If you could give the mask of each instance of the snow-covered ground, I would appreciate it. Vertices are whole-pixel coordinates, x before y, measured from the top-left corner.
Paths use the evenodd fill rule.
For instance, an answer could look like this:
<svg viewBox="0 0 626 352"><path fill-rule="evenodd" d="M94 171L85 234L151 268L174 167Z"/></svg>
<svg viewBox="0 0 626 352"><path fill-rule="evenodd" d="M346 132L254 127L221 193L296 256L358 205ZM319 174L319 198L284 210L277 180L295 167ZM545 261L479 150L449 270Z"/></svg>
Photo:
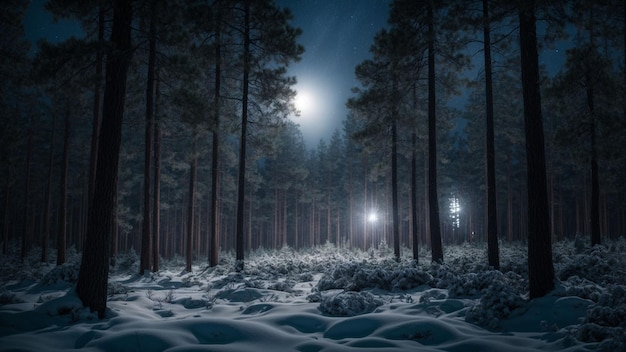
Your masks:
<svg viewBox="0 0 626 352"><path fill-rule="evenodd" d="M14 257L0 258L0 351L64 351L76 349L91 351L347 351L367 349L382 351L626 351L626 241L620 240L587 250L581 241L556 243L554 247L555 270L558 280L555 290L545 297L530 301L526 299L527 281L525 245L501 245L501 271L488 270L484 246L466 245L445 248L445 265L430 265L429 253L422 251L419 266L409 259L409 251L405 248L401 262L396 262L386 246L366 251L354 251L328 245L298 252L289 248L251 252L244 273L234 273L233 253L222 253L221 265L208 269L204 260L198 259L191 273L185 272L182 258L163 262L163 271L137 276L137 256L133 252L120 257L110 276L108 311L106 318L101 320L84 308L72 289L78 273L78 255L70 255L70 261L62 266L38 264L36 250L23 265Z"/></svg>

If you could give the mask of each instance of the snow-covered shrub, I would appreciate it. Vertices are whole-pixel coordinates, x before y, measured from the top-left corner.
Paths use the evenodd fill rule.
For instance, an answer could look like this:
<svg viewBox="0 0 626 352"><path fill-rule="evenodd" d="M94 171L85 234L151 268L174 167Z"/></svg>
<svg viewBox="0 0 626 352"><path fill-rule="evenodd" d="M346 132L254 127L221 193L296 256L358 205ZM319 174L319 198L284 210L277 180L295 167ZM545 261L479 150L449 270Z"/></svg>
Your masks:
<svg viewBox="0 0 626 352"><path fill-rule="evenodd" d="M408 290L422 285L429 284L433 281L433 277L428 273L417 268L407 268L394 271L391 278L391 288L395 290Z"/></svg>
<svg viewBox="0 0 626 352"><path fill-rule="evenodd" d="M226 286L231 285L235 283L239 283L244 282L244 278L242 274L240 273L230 273L230 274L216 280L212 282L212 288L217 289L221 289L225 287Z"/></svg>
<svg viewBox="0 0 626 352"><path fill-rule="evenodd" d="M40 284L45 286L64 283L74 283L77 281L80 267L80 264L75 262L68 262L61 265L56 266L51 270L41 279Z"/></svg>
<svg viewBox="0 0 626 352"><path fill-rule="evenodd" d="M618 285L608 285L604 293L598 296L597 303L589 308L584 322L580 327L578 331L578 339L587 342L602 342L600 346L601 350L621 351L626 350L626 286Z"/></svg>
<svg viewBox="0 0 626 352"><path fill-rule="evenodd" d="M581 278L575 275L568 278L563 284L565 287L565 291L568 296L575 296L591 300L595 302L599 300L602 293L602 289L596 284L584 278Z"/></svg>
<svg viewBox="0 0 626 352"><path fill-rule="evenodd" d="M131 249L124 253L117 255L116 262L117 270L124 271L134 270L138 268L139 257L136 252L132 247Z"/></svg>
<svg viewBox="0 0 626 352"><path fill-rule="evenodd" d="M492 270L493 271L488 271L466 274L457 276L456 279L452 281L448 287L450 297L454 297L475 296L484 292L489 289L492 283L500 282L504 282L507 280L501 272Z"/></svg>
<svg viewBox="0 0 626 352"><path fill-rule="evenodd" d="M314 277L312 273L310 272L303 272L297 276L297 281L302 282L306 282L313 281L314 279Z"/></svg>
<svg viewBox="0 0 626 352"><path fill-rule="evenodd" d="M501 280L496 280L489 286L480 300L479 303L469 309L466 315L466 321L480 325L492 330L496 329L499 325L500 321L507 318L514 310L525 307L526 303L520 294Z"/></svg>
<svg viewBox="0 0 626 352"><path fill-rule="evenodd" d="M110 297L120 294L126 294L133 291L132 290L132 289L118 282L109 282L107 289L109 298Z"/></svg>
<svg viewBox="0 0 626 352"><path fill-rule="evenodd" d="M316 289L322 291L333 289L343 289L351 286L353 277L356 271L360 266L356 263L347 263L343 262L341 263L337 263L333 269L329 274L325 274L318 282Z"/></svg>
<svg viewBox="0 0 626 352"><path fill-rule="evenodd" d="M372 294L368 292L358 292L347 291L332 295L322 295L319 309L321 312L330 316L353 316L368 313L373 311L379 306L383 305L383 301Z"/></svg>
<svg viewBox="0 0 626 352"><path fill-rule="evenodd" d="M355 272L350 283L345 288L351 291L359 291L368 288L378 288L386 290L390 290L391 276L389 272L383 268L377 267L373 267L366 265L358 267Z"/></svg>
<svg viewBox="0 0 626 352"><path fill-rule="evenodd" d="M292 292L293 288L294 287L296 282L292 280L285 280L283 281L278 281L268 286L268 289L278 291L288 292Z"/></svg>
<svg viewBox="0 0 626 352"><path fill-rule="evenodd" d="M2 289L0 292L0 306L8 304L23 303L24 301L16 296L15 294L9 291L6 291Z"/></svg>
<svg viewBox="0 0 626 352"><path fill-rule="evenodd" d="M563 265L563 266L558 272L558 278L562 281L566 281L569 277L576 276L598 283L610 282L606 276L612 272L614 266L618 264L614 259L606 259L608 258L606 247L599 245L598 244L583 254L574 255L570 257L570 262Z"/></svg>

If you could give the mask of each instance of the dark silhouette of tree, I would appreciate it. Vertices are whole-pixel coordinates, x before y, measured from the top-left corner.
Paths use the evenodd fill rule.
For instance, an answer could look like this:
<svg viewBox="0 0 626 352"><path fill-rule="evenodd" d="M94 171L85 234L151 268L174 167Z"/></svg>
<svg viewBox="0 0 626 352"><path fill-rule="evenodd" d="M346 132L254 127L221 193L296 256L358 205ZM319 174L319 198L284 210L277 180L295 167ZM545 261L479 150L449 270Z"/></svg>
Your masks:
<svg viewBox="0 0 626 352"><path fill-rule="evenodd" d="M518 5L520 28L520 46L526 141L528 193L528 259L529 281L529 298L542 297L554 288L554 271L552 257L552 249L547 188L541 101L536 30L535 7L534 1L525 1Z"/></svg>
<svg viewBox="0 0 626 352"><path fill-rule="evenodd" d="M96 188L94 194L94 200L89 210L87 233L76 289L76 293L85 306L98 313L99 318L105 318L106 310L110 248L113 214L121 139L121 132L126 90L126 78L131 56L131 41L132 1L119 0L113 2L114 13L113 18L113 24L110 41L115 50L108 54L106 66L106 81L104 93L104 100L103 121L99 142L96 178Z"/></svg>
<svg viewBox="0 0 626 352"><path fill-rule="evenodd" d="M241 30L243 43L242 58L243 69L241 84L242 89L241 110L241 128L239 150L235 241L236 267L237 272L243 270L244 261L244 217L246 170L246 147L248 135L248 123L250 112L254 113L258 119L272 120L278 118L286 118L293 108L288 102L293 98L294 92L289 88L295 83L295 79L285 77L286 67L290 61L298 61L304 49L295 42L301 31L290 26L287 21L291 19L291 13L287 10L280 10L272 3L265 0L243 0L243 17Z"/></svg>
<svg viewBox="0 0 626 352"><path fill-rule="evenodd" d="M495 170L494 114L493 99L492 67L490 29L489 4L489 0L482 0L483 14L483 42L485 75L486 137L486 175L487 197L487 230L488 252L488 259L489 265L498 270L500 266L499 261L498 235L497 232L497 218Z"/></svg>

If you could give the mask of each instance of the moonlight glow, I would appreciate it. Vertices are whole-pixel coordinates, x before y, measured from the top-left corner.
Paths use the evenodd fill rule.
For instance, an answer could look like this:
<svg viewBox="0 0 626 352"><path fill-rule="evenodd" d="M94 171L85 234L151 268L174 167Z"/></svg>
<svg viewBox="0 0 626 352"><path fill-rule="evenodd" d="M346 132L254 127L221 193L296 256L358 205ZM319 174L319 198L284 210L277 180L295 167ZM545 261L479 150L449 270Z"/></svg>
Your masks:
<svg viewBox="0 0 626 352"><path fill-rule="evenodd" d="M313 148L317 146L321 138L327 139L337 126L337 121L344 117L343 114L340 118L334 108L338 95L336 87L332 82L308 75L307 74L298 75L298 82L294 87L296 94L293 100L294 105L299 114L291 116L292 121L298 124L305 140L309 146Z"/></svg>
<svg viewBox="0 0 626 352"><path fill-rule="evenodd" d="M459 199L453 196L453 197L449 198L450 204L449 206L450 216L452 223L455 228L459 228L460 226L460 214L461 210L460 203Z"/></svg>
<svg viewBox="0 0 626 352"><path fill-rule="evenodd" d="M378 220L378 214L375 212L370 212L367 217L367 221L371 223L377 222Z"/></svg>
<svg viewBox="0 0 626 352"><path fill-rule="evenodd" d="M301 114L310 112L313 105L313 100L311 96L305 91L298 91L298 92L295 98L294 103L296 108Z"/></svg>

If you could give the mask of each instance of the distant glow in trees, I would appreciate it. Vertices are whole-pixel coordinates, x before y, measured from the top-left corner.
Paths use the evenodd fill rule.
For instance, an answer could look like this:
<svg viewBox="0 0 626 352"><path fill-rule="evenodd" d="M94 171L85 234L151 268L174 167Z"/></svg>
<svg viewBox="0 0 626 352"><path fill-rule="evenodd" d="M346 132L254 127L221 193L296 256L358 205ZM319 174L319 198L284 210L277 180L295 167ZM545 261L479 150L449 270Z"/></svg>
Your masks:
<svg viewBox="0 0 626 352"><path fill-rule="evenodd" d="M367 215L367 221L370 223L374 223L378 221L378 214L376 212L372 211Z"/></svg>
<svg viewBox="0 0 626 352"><path fill-rule="evenodd" d="M452 221L452 224L454 228L459 228L460 226L460 215L461 209L460 202L458 198L454 196L453 196L449 198L449 209L450 217Z"/></svg>

